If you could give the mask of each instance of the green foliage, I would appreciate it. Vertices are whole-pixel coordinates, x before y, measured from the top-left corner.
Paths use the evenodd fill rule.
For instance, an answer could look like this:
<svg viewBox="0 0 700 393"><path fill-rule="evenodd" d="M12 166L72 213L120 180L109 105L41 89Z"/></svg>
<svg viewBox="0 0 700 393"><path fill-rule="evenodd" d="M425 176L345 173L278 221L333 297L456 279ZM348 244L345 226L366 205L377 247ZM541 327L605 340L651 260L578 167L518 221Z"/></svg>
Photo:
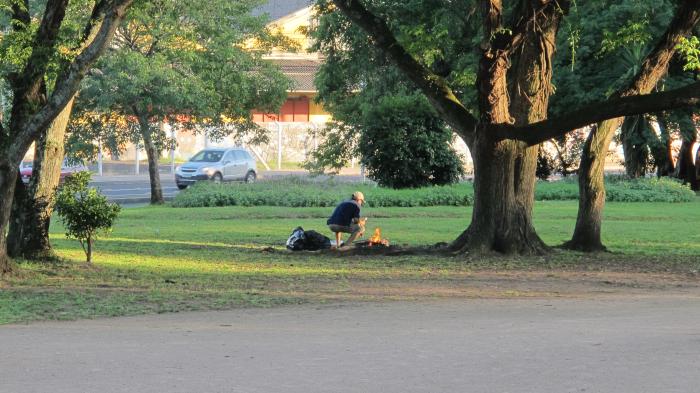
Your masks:
<svg viewBox="0 0 700 393"><path fill-rule="evenodd" d="M611 202L665 202L669 203L688 202L692 201L696 198L695 194L689 187L674 179L666 178L643 178L631 180L626 180L606 178L606 201ZM536 200L578 200L578 186L575 178L567 181L548 182L538 183L535 194Z"/></svg>
<svg viewBox="0 0 700 393"><path fill-rule="evenodd" d="M425 186L431 184L446 184L456 181L462 172L459 158L450 146L452 136L441 119L431 108L428 102L417 90L366 38L366 34L351 24L324 1L319 1L318 7L321 15L317 27L310 32L316 41L316 47L326 58L315 79L319 92L318 99L338 121L322 131L323 143L305 166L318 173L329 168L334 171L345 165L351 158L359 156L369 172L369 177L383 185L399 188ZM460 90L472 92L475 80L473 66L475 59L464 47L469 46L472 41L463 39L462 32L472 28L470 23L465 24L457 15L469 13L472 6L471 2L446 3L431 1L392 1L373 5L389 18L398 38L415 57L446 78Z"/></svg>
<svg viewBox="0 0 700 393"><path fill-rule="evenodd" d="M412 188L455 183L463 173L462 165L458 155L450 146L453 134L434 113L428 102L421 94L398 96L383 96L376 104L364 103L362 112L364 115L360 127L362 131L359 144L359 151L362 157L362 162L368 170L368 176L382 186L394 188Z"/></svg>
<svg viewBox="0 0 700 393"><path fill-rule="evenodd" d="M86 254L87 262L91 262L92 252L92 245L99 235L109 233L121 209L119 205L108 202L106 197L100 194L98 190L87 186L91 176L89 172L79 172L69 177L57 195L56 200L56 210L65 228L66 236L78 240Z"/></svg>
<svg viewBox="0 0 700 393"><path fill-rule="evenodd" d="M643 45L649 42L652 38L649 29L649 21L645 20L637 21L633 20L629 20L626 25L613 32L606 30L603 33L603 41L602 39L600 54L602 55L610 53L620 48Z"/></svg>
<svg viewBox="0 0 700 393"><path fill-rule="evenodd" d="M184 125L196 132L206 130L210 138L215 139L233 133L240 138L250 135L258 141L265 135L250 119L252 109L276 111L285 99L290 80L262 56L279 39L266 29L266 16L254 16L252 10L261 4L261 0L193 2L189 0L137 2L116 32L114 46L103 57L87 79L76 105L79 116L75 116L69 127L72 138L87 141L99 139L106 143L113 134L121 134L114 141L139 141L147 132L158 148L165 148L173 142L157 127L144 127L138 123L139 117L152 124L167 119L172 126ZM102 118L95 122L85 118L96 114ZM257 42L256 48L248 48L250 42ZM81 126L80 122L90 122L90 127ZM121 143L115 143L112 147L119 148ZM70 145L80 147L79 142Z"/></svg>
<svg viewBox="0 0 700 393"><path fill-rule="evenodd" d="M456 206L470 206L473 201L473 187L471 183L460 183L448 186L437 186L399 190L368 185L349 184L335 181L318 182L292 178L283 180L258 182L253 184L216 184L201 182L177 194L172 205L179 208L226 206L275 206L298 207L331 207L350 196L357 189L366 195L368 207ZM687 202L695 199L695 193L688 187L672 179L639 179L633 180L606 178L607 200L613 202ZM537 182L535 200L578 200L578 186L575 177L564 180L549 182Z"/></svg>
<svg viewBox="0 0 700 393"><path fill-rule="evenodd" d="M678 3L670 0L630 0L612 1L603 0L599 1L578 2L575 8L565 19L564 34L560 33L557 39L557 48L572 47L572 35L575 42L575 56L556 56L554 60L556 68L552 79L558 91L551 97L550 114L566 113L571 110L603 99L629 81L634 74L634 67L638 67L640 63L633 60L643 58L656 41L660 38L668 25Z"/></svg>
<svg viewBox="0 0 700 393"><path fill-rule="evenodd" d="M683 37L680 43L677 48L680 53L685 56L686 62L683 67L683 71L695 71L700 70L700 40L697 36L693 36L689 38Z"/></svg>
<svg viewBox="0 0 700 393"><path fill-rule="evenodd" d="M438 186L407 190L398 190L367 185L359 185L335 182L311 182L293 178L281 181L270 181L251 184L223 184L199 183L178 194L173 202L173 207L236 206L277 206L300 207L331 207L350 197L353 192L357 190L364 192L369 207L410 206L434 206L443 205L462 206L471 205L473 198L473 191L470 184L464 183L451 186Z"/></svg>

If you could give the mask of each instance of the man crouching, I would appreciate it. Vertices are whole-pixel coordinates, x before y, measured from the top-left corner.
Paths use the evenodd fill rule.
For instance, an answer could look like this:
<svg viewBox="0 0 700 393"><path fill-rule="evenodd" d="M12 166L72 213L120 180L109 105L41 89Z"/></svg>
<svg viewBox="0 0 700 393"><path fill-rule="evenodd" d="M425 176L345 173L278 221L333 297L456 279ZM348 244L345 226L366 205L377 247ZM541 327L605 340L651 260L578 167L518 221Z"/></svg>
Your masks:
<svg viewBox="0 0 700 393"><path fill-rule="evenodd" d="M341 233L349 233L351 234L345 245L349 245L358 237L362 236L364 232L364 224L367 218L360 218L360 214L361 208L365 201L364 196L362 192L357 191L352 194L352 199L341 202L334 210L331 216L326 222L330 230L335 233L336 247L340 247Z"/></svg>

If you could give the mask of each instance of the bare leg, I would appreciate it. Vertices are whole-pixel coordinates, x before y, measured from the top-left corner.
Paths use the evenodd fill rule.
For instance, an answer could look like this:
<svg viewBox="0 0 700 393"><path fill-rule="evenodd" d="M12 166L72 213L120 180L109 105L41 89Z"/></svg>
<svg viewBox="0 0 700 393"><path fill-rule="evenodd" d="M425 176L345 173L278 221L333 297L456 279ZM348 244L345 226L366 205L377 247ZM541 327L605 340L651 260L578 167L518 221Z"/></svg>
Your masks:
<svg viewBox="0 0 700 393"><path fill-rule="evenodd" d="M364 227L357 225L352 226L353 230L353 231L350 237L346 243L348 245L349 245L357 238L363 235L364 231Z"/></svg>
<svg viewBox="0 0 700 393"><path fill-rule="evenodd" d="M340 245L342 234L341 232L335 232L336 242L336 248L340 247Z"/></svg>

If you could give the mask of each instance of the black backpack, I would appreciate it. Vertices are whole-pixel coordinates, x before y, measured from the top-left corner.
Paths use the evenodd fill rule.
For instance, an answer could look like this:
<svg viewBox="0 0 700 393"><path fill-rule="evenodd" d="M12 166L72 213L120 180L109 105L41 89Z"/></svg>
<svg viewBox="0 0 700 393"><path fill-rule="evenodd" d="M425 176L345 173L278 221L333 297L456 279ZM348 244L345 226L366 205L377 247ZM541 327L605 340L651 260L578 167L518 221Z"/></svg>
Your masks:
<svg viewBox="0 0 700 393"><path fill-rule="evenodd" d="M291 250L296 251L305 249L305 242L306 238L305 233L302 227L298 227L293 230L286 243L286 247Z"/></svg>
<svg viewBox="0 0 700 393"><path fill-rule="evenodd" d="M318 232L313 230L309 230L304 233L306 239L304 243L305 243L305 250L313 251L323 249L329 249L331 246L331 240L327 237Z"/></svg>

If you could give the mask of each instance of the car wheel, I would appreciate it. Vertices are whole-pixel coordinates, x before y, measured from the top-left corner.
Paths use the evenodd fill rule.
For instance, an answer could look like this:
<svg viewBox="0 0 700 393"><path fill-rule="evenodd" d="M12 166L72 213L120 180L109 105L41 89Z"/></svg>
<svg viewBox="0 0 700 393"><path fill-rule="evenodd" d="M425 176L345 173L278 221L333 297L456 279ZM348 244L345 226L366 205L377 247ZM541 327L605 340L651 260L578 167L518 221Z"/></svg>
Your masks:
<svg viewBox="0 0 700 393"><path fill-rule="evenodd" d="M177 188L180 190L183 190L187 188L189 186L185 184L177 184Z"/></svg>
<svg viewBox="0 0 700 393"><path fill-rule="evenodd" d="M244 179L246 183L251 183L255 182L256 178L256 176L255 172L251 171L246 174L245 179Z"/></svg>
<svg viewBox="0 0 700 393"><path fill-rule="evenodd" d="M214 183L219 184L221 183L223 179L221 173L216 172L212 177L212 179L211 179Z"/></svg>

